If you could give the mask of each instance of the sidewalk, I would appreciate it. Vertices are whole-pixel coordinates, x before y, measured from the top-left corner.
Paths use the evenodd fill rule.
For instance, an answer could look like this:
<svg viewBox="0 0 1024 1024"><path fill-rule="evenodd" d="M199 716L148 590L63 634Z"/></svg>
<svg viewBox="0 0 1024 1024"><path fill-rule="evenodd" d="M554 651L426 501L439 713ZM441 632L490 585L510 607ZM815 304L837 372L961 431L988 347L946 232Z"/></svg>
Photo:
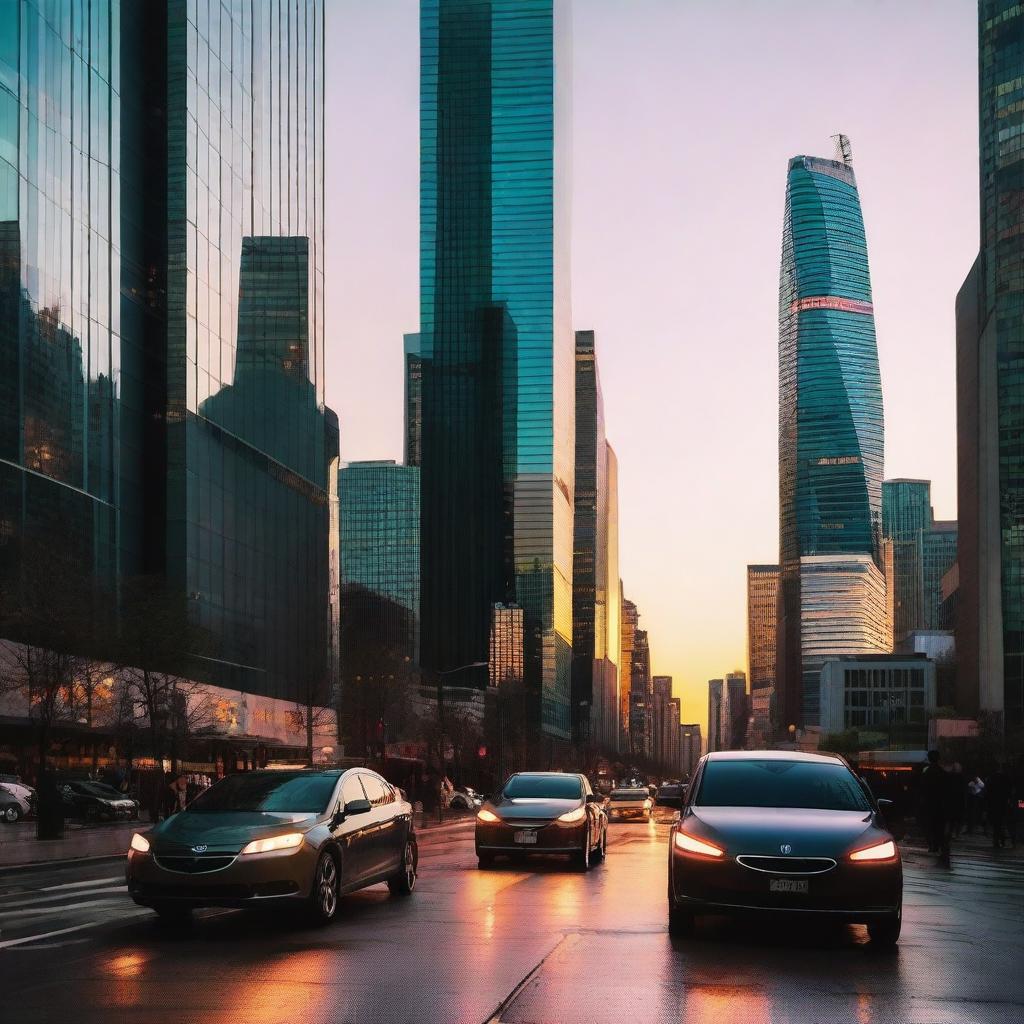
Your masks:
<svg viewBox="0 0 1024 1024"><path fill-rule="evenodd" d="M977 833L973 835L962 834L951 841L951 857L954 861L959 857L975 860L1010 863L1024 863L1024 837L1019 837L1015 848L1010 846L1008 836L1003 848L993 849L991 837ZM901 849L906 853L915 855L915 861L919 858L925 862L933 861L936 855L927 852L927 842L916 831L912 831L900 844Z"/></svg>
<svg viewBox="0 0 1024 1024"><path fill-rule="evenodd" d="M0 825L0 869L74 862L85 860L122 857L126 855L133 833L153 827L147 820L91 825L66 824L64 839L40 841L36 839L36 822L23 821L13 825ZM417 834L429 837L436 834L439 838L448 833L462 830L472 825L475 817L472 813L449 813L440 825L436 820L436 815L423 822L424 815L417 814L415 826Z"/></svg>

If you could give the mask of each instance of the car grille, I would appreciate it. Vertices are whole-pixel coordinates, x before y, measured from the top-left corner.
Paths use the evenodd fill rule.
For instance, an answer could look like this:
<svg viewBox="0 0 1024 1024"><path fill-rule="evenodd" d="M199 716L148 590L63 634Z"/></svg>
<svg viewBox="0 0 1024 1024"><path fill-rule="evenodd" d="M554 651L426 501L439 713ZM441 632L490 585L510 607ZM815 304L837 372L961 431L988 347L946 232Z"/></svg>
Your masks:
<svg viewBox="0 0 1024 1024"><path fill-rule="evenodd" d="M737 862L743 866L754 870L776 874L819 874L827 872L836 867L836 860L829 858L807 858L741 855L736 857Z"/></svg>
<svg viewBox="0 0 1024 1024"><path fill-rule="evenodd" d="M234 855L210 855L179 856L157 855L154 858L158 866L166 870L179 873L196 874L220 870L230 865L235 859Z"/></svg>
<svg viewBox="0 0 1024 1024"><path fill-rule="evenodd" d="M552 819L511 819L507 818L503 820L503 824L514 829L535 829L544 827L552 823Z"/></svg>

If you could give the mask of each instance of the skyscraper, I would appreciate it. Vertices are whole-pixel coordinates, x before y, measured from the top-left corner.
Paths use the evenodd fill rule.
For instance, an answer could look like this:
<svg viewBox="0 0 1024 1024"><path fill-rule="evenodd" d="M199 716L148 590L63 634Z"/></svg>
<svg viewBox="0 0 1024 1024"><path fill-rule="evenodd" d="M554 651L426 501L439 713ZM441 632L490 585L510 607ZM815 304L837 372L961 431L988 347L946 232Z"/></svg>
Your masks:
<svg viewBox="0 0 1024 1024"><path fill-rule="evenodd" d="M403 339L404 373L404 461L407 466L420 466L422 459L422 358L419 334L406 334Z"/></svg>
<svg viewBox="0 0 1024 1024"><path fill-rule="evenodd" d="M652 684L650 668L650 653L647 630L636 629L634 636L631 671L630 704L630 752L650 757L652 753L651 719L652 711Z"/></svg>
<svg viewBox="0 0 1024 1024"><path fill-rule="evenodd" d="M748 673L750 681L751 714L754 720L753 737L757 746L765 746L771 739L775 730L774 711L779 567L775 565L747 565L747 607Z"/></svg>
<svg viewBox="0 0 1024 1024"><path fill-rule="evenodd" d="M617 723L619 638L618 633L617 472L614 453L606 443L603 401L593 331L576 331L576 444L573 588L573 654L572 703L574 718L574 741L585 744L599 744L614 750L617 746Z"/></svg>
<svg viewBox="0 0 1024 1024"><path fill-rule="evenodd" d="M635 603L625 598L622 584L620 579L621 640L619 666L619 676L620 680L619 693L621 722L619 747L622 752L631 752L631 702L633 654L639 618L637 607Z"/></svg>
<svg viewBox="0 0 1024 1024"><path fill-rule="evenodd" d="M512 601L524 609L526 683L534 695L537 722L549 737L570 738L574 450L573 332L570 325L568 256L569 60L568 10L563 0L423 0L421 9L421 347L423 363L422 506L422 661L429 670L448 672L487 659L492 605ZM457 682L484 687L487 672L468 669Z"/></svg>
<svg viewBox="0 0 1024 1024"><path fill-rule="evenodd" d="M652 676L651 689L651 740L652 756L656 762L666 766L671 755L672 740L669 735L670 703L672 699L672 676ZM678 712L675 725L678 725Z"/></svg>
<svg viewBox="0 0 1024 1024"><path fill-rule="evenodd" d="M882 399L864 225L848 141L839 136L840 159L799 156L789 161L780 280L779 340L780 591L777 678L779 713L786 724L815 724L817 712L817 688L821 667L805 644L803 595L804 559L840 555L862 555L881 577L881 588L864 588L855 596L865 600L881 599L881 609L864 609L864 622L885 621L885 590L881 554L881 492L883 465ZM811 571L828 616L828 562L818 561Z"/></svg>
<svg viewBox="0 0 1024 1024"><path fill-rule="evenodd" d="M957 702L962 713L990 712L1004 715L1008 730L1024 726L1024 459L1019 439L1024 396L1019 370L1020 340L1024 335L1024 205L1019 201L1024 188L1024 114L1024 9L1013 0L981 0L979 7L980 253L957 298L957 374L959 577Z"/></svg>
<svg viewBox="0 0 1024 1024"><path fill-rule="evenodd" d="M724 679L713 679L708 681L708 722L707 751L711 752L728 748L723 743L724 720L723 716L724 706Z"/></svg>
<svg viewBox="0 0 1024 1024"><path fill-rule="evenodd" d="M742 749L745 745L749 714L745 672L735 671L727 674L724 684L722 700L721 725L723 746L719 749Z"/></svg>
<svg viewBox="0 0 1024 1024"><path fill-rule="evenodd" d="M897 642L903 639L911 629L923 628L925 618L924 571L924 539L932 524L930 481L922 480L895 479L883 481L883 534L893 545L894 591L894 635Z"/></svg>
<svg viewBox="0 0 1024 1024"><path fill-rule="evenodd" d="M923 553L923 570L924 620L920 628L934 630L944 628L942 621L942 580L956 562L958 550L958 521L934 520L924 538Z"/></svg>
<svg viewBox="0 0 1024 1024"><path fill-rule="evenodd" d="M699 723L684 723L679 726L680 734L680 770L682 779L690 779L703 752L701 729Z"/></svg>

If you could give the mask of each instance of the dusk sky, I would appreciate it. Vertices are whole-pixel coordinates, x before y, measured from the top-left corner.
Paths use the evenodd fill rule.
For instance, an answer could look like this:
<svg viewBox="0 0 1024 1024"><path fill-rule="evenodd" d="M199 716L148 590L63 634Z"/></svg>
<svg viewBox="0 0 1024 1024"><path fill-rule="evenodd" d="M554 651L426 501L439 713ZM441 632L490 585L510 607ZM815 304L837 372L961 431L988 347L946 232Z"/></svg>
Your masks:
<svg viewBox="0 0 1024 1024"><path fill-rule="evenodd" d="M978 249L977 5L971 0L578 0L574 6L573 133L573 300L575 328L596 330L608 434L619 458L621 574L650 634L654 673L672 675L686 721L706 719L706 680L746 664L745 564L777 560L777 292L787 160L797 154L833 156L832 134L850 136L866 224L886 416L886 477L931 478L936 517L956 518L954 300ZM332 0L327 6L327 398L341 420L343 460L402 457L402 334L418 330L418 0Z"/></svg>

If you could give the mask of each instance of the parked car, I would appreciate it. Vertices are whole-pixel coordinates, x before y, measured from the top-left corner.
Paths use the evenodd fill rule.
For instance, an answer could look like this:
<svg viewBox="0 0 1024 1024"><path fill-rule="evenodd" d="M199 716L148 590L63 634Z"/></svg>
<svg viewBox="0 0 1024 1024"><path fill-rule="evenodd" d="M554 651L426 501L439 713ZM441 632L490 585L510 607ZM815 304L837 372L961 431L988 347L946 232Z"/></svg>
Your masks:
<svg viewBox="0 0 1024 1024"><path fill-rule="evenodd" d="M475 834L475 846L480 868L489 868L497 855L567 854L585 871L595 862L604 861L607 845L607 818L602 807L602 798L593 792L584 775L550 772L512 774L499 795L486 801L477 814Z"/></svg>
<svg viewBox="0 0 1024 1024"><path fill-rule="evenodd" d="M281 770L240 773L226 777L195 798L185 809L132 840L125 871L130 895L137 904L153 908L162 918L180 921L189 917L194 906L250 907L276 903L304 906L316 922L329 922L336 914L340 894L385 881L394 895L411 895L417 879L418 851L410 804L377 773L363 767L346 770Z"/></svg>
<svg viewBox="0 0 1024 1024"><path fill-rule="evenodd" d="M783 751L710 752L701 759L677 823L673 826L668 857L669 931L681 935L691 933L697 914L792 916L866 924L873 943L892 946L899 938L902 913L902 870L899 849L882 816L890 802L876 799L840 756Z"/></svg>
<svg viewBox="0 0 1024 1024"><path fill-rule="evenodd" d="M619 820L627 818L649 818L653 802L647 787L625 787L612 790L608 800L608 816L610 820Z"/></svg>
<svg viewBox="0 0 1024 1024"><path fill-rule="evenodd" d="M34 804L36 797L36 790L32 787L23 782L19 775L10 773L0 773L0 788L5 789L30 804Z"/></svg>
<svg viewBox="0 0 1024 1024"><path fill-rule="evenodd" d="M474 810L482 806L483 800L483 796L469 787L459 787L455 789L449 803L449 807L455 809Z"/></svg>
<svg viewBox="0 0 1024 1024"><path fill-rule="evenodd" d="M138 802L106 784L87 780L67 779L59 783L64 803L66 816L79 818L88 821L137 819L139 814L139 806Z"/></svg>
<svg viewBox="0 0 1024 1024"><path fill-rule="evenodd" d="M685 796L687 785L676 783L666 783L658 788L654 801L654 807L652 813L656 821L674 820Z"/></svg>
<svg viewBox="0 0 1024 1024"><path fill-rule="evenodd" d="M29 803L8 790L0 787L0 820L9 824L14 823L28 815L30 808Z"/></svg>

